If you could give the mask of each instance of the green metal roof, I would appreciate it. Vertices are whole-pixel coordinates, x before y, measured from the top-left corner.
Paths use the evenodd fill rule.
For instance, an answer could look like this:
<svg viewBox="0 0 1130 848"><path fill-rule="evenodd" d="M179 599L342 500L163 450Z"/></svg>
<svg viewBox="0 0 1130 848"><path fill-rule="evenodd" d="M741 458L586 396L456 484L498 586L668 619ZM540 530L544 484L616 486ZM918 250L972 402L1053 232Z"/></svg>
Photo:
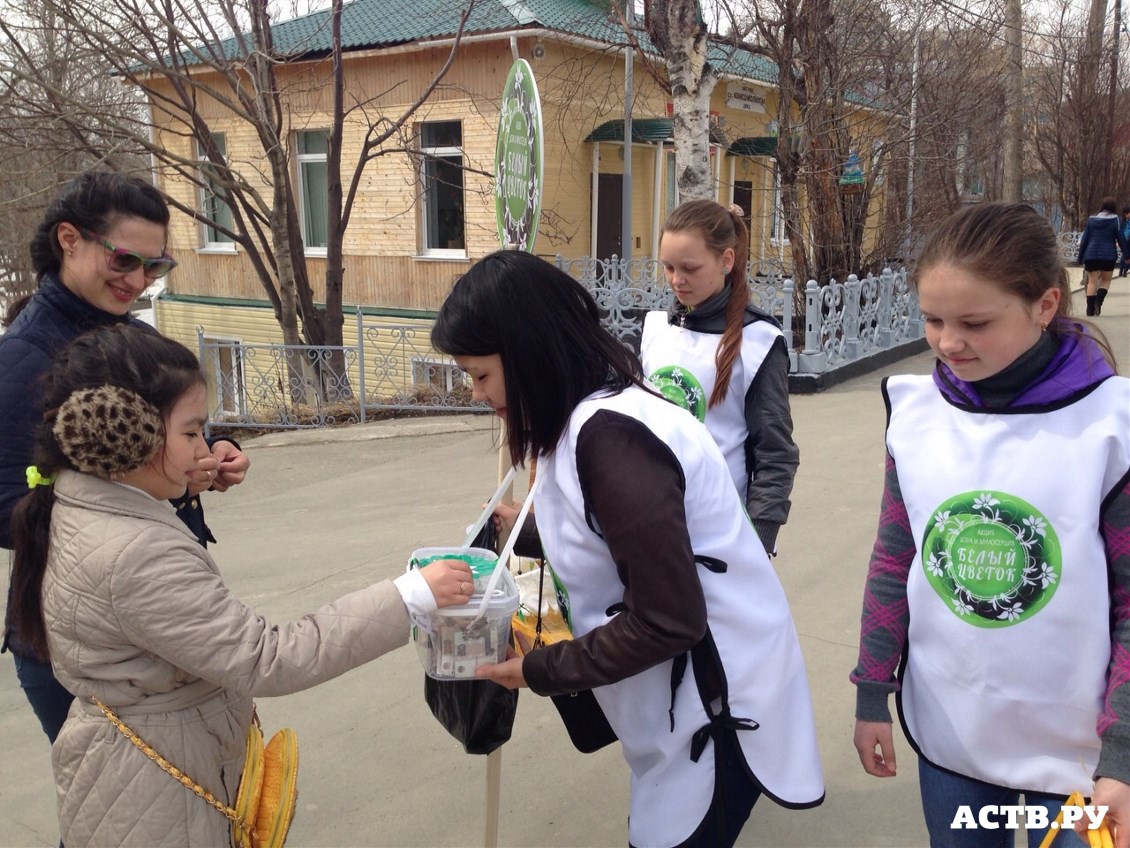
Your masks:
<svg viewBox="0 0 1130 848"><path fill-rule="evenodd" d="M638 143L653 143L674 140L674 121L669 118L632 118L632 141ZM589 142L624 142L624 120L607 120L594 129L583 141ZM710 142L724 145L728 143L723 134L715 127L710 127Z"/></svg>
<svg viewBox="0 0 1130 848"><path fill-rule="evenodd" d="M343 6L341 23L343 46L346 50L389 46L454 36L465 4L456 0L355 0ZM485 34L525 28L546 28L614 44L627 43L624 34L610 13L609 2L600 0L477 0L466 24L465 34ZM277 23L272 29L276 50L287 55L328 52L330 48L330 10L323 9L295 19Z"/></svg>
<svg viewBox="0 0 1130 848"><path fill-rule="evenodd" d="M611 0L477 0L464 30L466 35L529 29L543 29L586 38L610 45L627 45L625 33L611 10ZM341 26L343 47L347 50L384 47L451 37L455 34L464 4L455 0L354 0L343 5ZM275 48L280 55L293 57L328 53L331 45L330 12L324 9L294 19L280 22L271 27ZM776 64L742 49L727 59L730 47L715 43L710 46L710 59L722 72L771 83L776 80ZM635 36L644 50L656 52L645 32L639 27Z"/></svg>
<svg viewBox="0 0 1130 848"><path fill-rule="evenodd" d="M464 30L465 35L481 35L527 29L542 29L568 36L577 36L611 46L625 46L628 40L611 8L614 0L476 0ZM341 26L343 47L346 51L379 48L453 37L466 4L463 0L354 0L343 5ZM331 45L330 10L324 8L301 17L276 23L271 29L277 55L284 60L329 54ZM778 77L776 64L742 46L737 49L722 41L713 41L709 48L709 59L721 73L774 85ZM642 28L642 21L637 21L635 36L642 49L653 54L657 52ZM877 107L873 100L849 93L847 100ZM242 52L234 38L224 45L234 58Z"/></svg>

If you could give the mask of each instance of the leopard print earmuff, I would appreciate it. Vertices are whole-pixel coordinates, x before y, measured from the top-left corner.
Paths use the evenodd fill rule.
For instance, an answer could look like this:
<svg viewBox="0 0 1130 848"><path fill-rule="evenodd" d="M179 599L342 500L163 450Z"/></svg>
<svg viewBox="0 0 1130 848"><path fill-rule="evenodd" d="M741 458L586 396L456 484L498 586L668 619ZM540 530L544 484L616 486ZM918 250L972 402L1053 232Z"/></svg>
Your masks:
<svg viewBox="0 0 1130 848"><path fill-rule="evenodd" d="M139 468L147 462L161 446L164 436L162 419L157 409L134 392L112 385L75 390L59 408L52 426L52 431L62 451L77 470L106 479L111 479Z"/></svg>

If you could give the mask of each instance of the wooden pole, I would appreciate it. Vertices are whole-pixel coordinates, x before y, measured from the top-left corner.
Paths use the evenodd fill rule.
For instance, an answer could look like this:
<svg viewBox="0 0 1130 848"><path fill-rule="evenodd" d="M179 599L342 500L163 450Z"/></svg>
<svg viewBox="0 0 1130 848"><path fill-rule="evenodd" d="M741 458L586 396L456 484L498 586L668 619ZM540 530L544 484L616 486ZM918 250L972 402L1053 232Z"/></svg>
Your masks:
<svg viewBox="0 0 1130 848"><path fill-rule="evenodd" d="M498 844L502 756L502 748L499 747L487 755L486 780L486 811L484 841L485 848L497 848ZM510 460L506 440L505 422L503 422L501 439L498 454L496 485L500 484L510 467ZM508 504L513 502L513 486L511 483L500 502ZM500 537L499 542L500 550L505 544L506 540ZM499 563L506 568L508 564Z"/></svg>

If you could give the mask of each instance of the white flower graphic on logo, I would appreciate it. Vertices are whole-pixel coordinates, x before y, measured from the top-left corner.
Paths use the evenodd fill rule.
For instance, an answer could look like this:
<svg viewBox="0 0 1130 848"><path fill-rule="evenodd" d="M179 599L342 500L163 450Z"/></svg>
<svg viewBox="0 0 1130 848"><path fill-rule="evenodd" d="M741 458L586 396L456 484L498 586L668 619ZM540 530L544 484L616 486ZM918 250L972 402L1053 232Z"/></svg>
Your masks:
<svg viewBox="0 0 1130 848"><path fill-rule="evenodd" d="M951 600L951 602L954 608L954 612L961 616L967 616L973 614L973 607L968 604L960 597L956 597Z"/></svg>
<svg viewBox="0 0 1130 848"><path fill-rule="evenodd" d="M934 552L931 552L927 561L926 566L930 573L937 577L942 577L945 572L945 555Z"/></svg>
<svg viewBox="0 0 1130 848"><path fill-rule="evenodd" d="M1035 533L1042 537L1046 536L1047 525L1044 519L1039 516L1028 516L1023 519L1023 524Z"/></svg>
<svg viewBox="0 0 1130 848"><path fill-rule="evenodd" d="M950 511L938 512L934 517L935 528L941 530L950 517Z"/></svg>
<svg viewBox="0 0 1130 848"><path fill-rule="evenodd" d="M1051 568L1047 562L1041 562L1036 577L1041 583L1042 587L1046 589L1052 584L1056 583L1058 579L1056 572Z"/></svg>
<svg viewBox="0 0 1130 848"><path fill-rule="evenodd" d="M1006 608L996 617L1000 620L1005 621L1018 621L1023 611L1023 605L1017 604Z"/></svg>
<svg viewBox="0 0 1130 848"><path fill-rule="evenodd" d="M980 494L975 500L973 506L974 509L990 509L994 506L999 505L1000 501L989 492Z"/></svg>

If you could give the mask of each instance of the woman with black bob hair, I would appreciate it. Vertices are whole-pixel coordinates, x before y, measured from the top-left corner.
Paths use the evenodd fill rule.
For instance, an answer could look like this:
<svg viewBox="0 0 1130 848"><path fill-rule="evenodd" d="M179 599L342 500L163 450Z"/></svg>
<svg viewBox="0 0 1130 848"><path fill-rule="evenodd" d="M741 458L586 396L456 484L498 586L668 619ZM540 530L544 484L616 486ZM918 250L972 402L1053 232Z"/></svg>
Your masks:
<svg viewBox="0 0 1130 848"><path fill-rule="evenodd" d="M474 399L486 402L504 422L514 464L537 460L536 527L524 528L520 552L550 561L558 599L574 638L478 670L479 675L511 688L527 686L542 696L591 690L619 740L631 771L630 844L644 848L733 845L760 794L788 807L812 807L823 800L823 786L804 664L784 593L734 488L725 460L704 425L645 385L637 357L600 327L598 306L580 284L549 263L523 252L498 252L481 259L460 278L440 310L431 336L434 347L451 355L472 380ZM499 528L511 526L517 509L504 506L495 512Z"/></svg>

